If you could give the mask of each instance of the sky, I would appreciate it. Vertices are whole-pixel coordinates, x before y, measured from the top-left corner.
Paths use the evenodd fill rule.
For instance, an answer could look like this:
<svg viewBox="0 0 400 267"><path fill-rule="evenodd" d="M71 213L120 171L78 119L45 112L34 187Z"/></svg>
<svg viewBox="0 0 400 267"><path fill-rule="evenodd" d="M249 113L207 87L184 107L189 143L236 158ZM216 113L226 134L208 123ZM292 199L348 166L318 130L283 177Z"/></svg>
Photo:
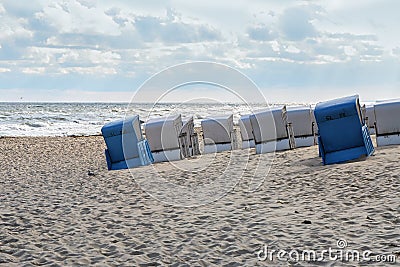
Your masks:
<svg viewBox="0 0 400 267"><path fill-rule="evenodd" d="M107 102L130 101L137 90L153 75L171 66L196 61L214 62L226 65L244 74L256 84L267 99L273 102L285 102L312 103L338 97L357 94L365 101L393 98L400 98L400 37L398 30L400 23L400 0L310 1L290 0L238 0L234 1L218 0L189 1L179 0L149 0L145 1L129 0L67 0L63 1L45 0L18 1L14 0L1 0L0 5L0 101L63 101L86 102L103 101ZM185 98L197 89L192 86L186 89ZM177 95L175 101L186 101ZM150 95L154 93L149 89L145 93ZM211 96L214 90L206 90Z"/></svg>

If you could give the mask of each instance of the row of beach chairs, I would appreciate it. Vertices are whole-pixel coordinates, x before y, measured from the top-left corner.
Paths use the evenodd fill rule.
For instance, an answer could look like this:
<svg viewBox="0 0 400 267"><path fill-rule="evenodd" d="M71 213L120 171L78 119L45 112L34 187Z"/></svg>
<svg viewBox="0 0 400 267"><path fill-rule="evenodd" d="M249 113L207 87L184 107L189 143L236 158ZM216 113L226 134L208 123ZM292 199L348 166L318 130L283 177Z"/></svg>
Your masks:
<svg viewBox="0 0 400 267"><path fill-rule="evenodd" d="M107 146L105 153L109 170L131 168L152 163L179 160L196 156L202 153L206 154L232 150L254 148L257 154L312 146L318 144L320 155L324 164L338 163L371 155L374 151L369 130L375 130L378 146L394 144L400 144L400 116L396 116L400 111L400 102L393 101L376 103L373 108L360 106L358 95L320 103L313 109L307 106L297 107L290 107L282 106L255 112L251 114L240 116L239 125L241 145L238 140L232 114L204 119L201 123L203 147L200 149L199 134L195 132L193 118L183 119L181 115L177 115L161 118L151 119L142 125L138 115L124 120L107 124L101 130Z"/></svg>

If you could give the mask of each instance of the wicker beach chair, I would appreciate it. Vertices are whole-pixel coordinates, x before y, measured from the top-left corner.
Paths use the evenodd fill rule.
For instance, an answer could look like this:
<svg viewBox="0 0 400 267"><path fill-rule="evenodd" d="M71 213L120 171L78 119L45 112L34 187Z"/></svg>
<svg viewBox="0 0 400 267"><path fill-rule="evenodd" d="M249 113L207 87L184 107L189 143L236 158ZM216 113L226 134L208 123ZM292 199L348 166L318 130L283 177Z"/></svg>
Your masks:
<svg viewBox="0 0 400 267"><path fill-rule="evenodd" d="M376 103L374 107L375 123L375 127L377 143L378 147L382 146L395 145L400 144L400 100L391 100L387 101L381 102Z"/></svg>
<svg viewBox="0 0 400 267"><path fill-rule="evenodd" d="M254 136L256 151L257 154L270 153L268 152L287 150L296 148L294 137L293 129L291 123L287 119L286 106L281 106L257 112L251 115L250 118Z"/></svg>
<svg viewBox="0 0 400 267"><path fill-rule="evenodd" d="M369 156L375 151L369 133L368 128L362 115L361 108L359 101L359 95L353 96L337 99L317 104L314 113L318 125L319 133L318 139L320 155L324 164L334 164Z"/></svg>
<svg viewBox="0 0 400 267"><path fill-rule="evenodd" d="M132 168L144 165L148 165L153 162L153 158L147 140L143 138L139 116L134 116L123 120L115 121L107 124L102 127L101 131L107 147L105 153L108 169L109 170L115 170Z"/></svg>
<svg viewBox="0 0 400 267"><path fill-rule="evenodd" d="M236 149L236 136L233 125L233 114L208 118L201 121L204 143L204 153L206 154L232 150Z"/></svg>

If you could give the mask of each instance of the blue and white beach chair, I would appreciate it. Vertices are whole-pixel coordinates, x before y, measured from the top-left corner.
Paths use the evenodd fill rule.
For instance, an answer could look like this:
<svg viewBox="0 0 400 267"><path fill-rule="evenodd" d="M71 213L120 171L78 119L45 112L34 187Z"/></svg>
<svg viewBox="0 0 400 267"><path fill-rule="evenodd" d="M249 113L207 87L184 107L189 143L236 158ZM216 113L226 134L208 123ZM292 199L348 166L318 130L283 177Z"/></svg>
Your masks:
<svg viewBox="0 0 400 267"><path fill-rule="evenodd" d="M131 168L151 164L154 160L147 141L143 137L140 124L139 115L125 119L108 123L102 127L101 131L107 147L105 153L107 164L109 170L115 170Z"/></svg>
<svg viewBox="0 0 400 267"><path fill-rule="evenodd" d="M367 126L361 113L361 108L359 102L359 95L337 99L317 104L314 112L319 131L318 139L320 155L325 165L339 163L357 159L364 156L367 157L373 154L374 149Z"/></svg>

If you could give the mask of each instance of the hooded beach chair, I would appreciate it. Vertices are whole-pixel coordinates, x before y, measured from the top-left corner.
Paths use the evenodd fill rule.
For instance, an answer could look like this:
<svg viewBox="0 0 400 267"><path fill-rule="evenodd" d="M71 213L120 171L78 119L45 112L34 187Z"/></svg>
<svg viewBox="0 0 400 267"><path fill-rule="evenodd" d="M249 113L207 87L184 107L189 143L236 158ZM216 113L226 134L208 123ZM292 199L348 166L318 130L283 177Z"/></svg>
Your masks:
<svg viewBox="0 0 400 267"><path fill-rule="evenodd" d="M286 106L281 106L257 112L251 115L250 114L250 119L253 131L254 138L256 150L256 154L270 153L268 152L287 150L295 148L295 142L293 136L293 130L291 124L287 120Z"/></svg>
<svg viewBox="0 0 400 267"><path fill-rule="evenodd" d="M307 147L311 146L316 145L315 123L313 121L312 111L310 107L304 106L297 107L287 107L287 114L288 120L292 125L294 136L296 148L299 147Z"/></svg>
<svg viewBox="0 0 400 267"><path fill-rule="evenodd" d="M380 102L375 104L374 108L376 121L375 126L377 145L378 147L383 146L400 144L400 100L390 100L388 101Z"/></svg>
<svg viewBox="0 0 400 267"><path fill-rule="evenodd" d="M317 104L314 113L318 125L319 133L318 139L320 155L324 164L332 164L345 162L350 160L354 160L364 156L366 157L372 155L374 149L367 126L362 117L361 109L358 95L337 99Z"/></svg>
<svg viewBox="0 0 400 267"><path fill-rule="evenodd" d="M369 128L370 134L376 134L375 127L376 120L375 116L374 105L367 105L365 108L365 122Z"/></svg>
<svg viewBox="0 0 400 267"><path fill-rule="evenodd" d="M201 121L204 143L204 154L233 150L234 148L234 143L233 141L235 132L233 126L233 114L230 115L208 118Z"/></svg>
<svg viewBox="0 0 400 267"><path fill-rule="evenodd" d="M181 115L173 115L175 116L164 117L151 119L144 124L145 134L149 144L155 162L162 162L179 160L183 158L181 152L180 148L179 137L182 126L182 122Z"/></svg>
<svg viewBox="0 0 400 267"><path fill-rule="evenodd" d="M249 148L253 148L255 147L254 138L253 132L250 120L250 115L243 115L239 120L239 124L242 141L242 148L245 149Z"/></svg>
<svg viewBox="0 0 400 267"><path fill-rule="evenodd" d="M318 124L317 124L314 112L315 111L315 107L311 107L311 112L312 120L314 128L314 133L318 136ZM318 142L318 138L317 138L316 142Z"/></svg>
<svg viewBox="0 0 400 267"><path fill-rule="evenodd" d="M109 170L115 170L132 168L144 165L148 165L153 162L153 158L147 140L143 138L139 116L135 116L126 119L108 123L102 127L101 131L107 147L105 153L108 169Z"/></svg>
<svg viewBox="0 0 400 267"><path fill-rule="evenodd" d="M194 122L193 117L191 117L183 121L183 125L180 131L179 136L179 140L182 158L186 158L195 156L200 154L200 150L199 146L198 137L197 133L194 130Z"/></svg>

